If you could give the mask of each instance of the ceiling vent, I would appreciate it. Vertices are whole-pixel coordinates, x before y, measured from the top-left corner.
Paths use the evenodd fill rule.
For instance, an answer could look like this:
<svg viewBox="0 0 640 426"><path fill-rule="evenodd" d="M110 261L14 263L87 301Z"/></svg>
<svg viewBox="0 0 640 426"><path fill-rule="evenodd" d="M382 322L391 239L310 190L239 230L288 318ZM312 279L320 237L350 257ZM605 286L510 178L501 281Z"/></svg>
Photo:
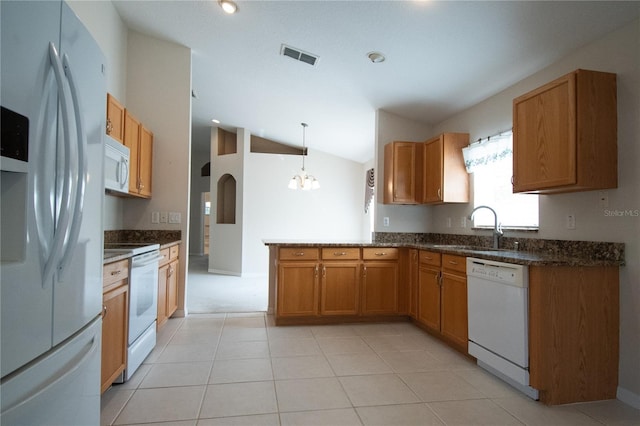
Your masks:
<svg viewBox="0 0 640 426"><path fill-rule="evenodd" d="M314 67L319 59L318 55L314 55L307 52L302 51L299 49L288 46L283 44L281 47L281 55L286 56L291 58L308 64Z"/></svg>

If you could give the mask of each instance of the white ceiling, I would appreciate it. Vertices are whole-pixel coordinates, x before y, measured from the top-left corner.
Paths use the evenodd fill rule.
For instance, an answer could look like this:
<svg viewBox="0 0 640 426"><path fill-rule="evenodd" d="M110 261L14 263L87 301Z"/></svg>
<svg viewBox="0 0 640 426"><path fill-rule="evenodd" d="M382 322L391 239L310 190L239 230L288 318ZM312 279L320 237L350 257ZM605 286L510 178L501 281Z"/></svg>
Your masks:
<svg viewBox="0 0 640 426"><path fill-rule="evenodd" d="M194 146L206 146L212 118L218 118L224 128L246 128L253 134L291 145L302 145L301 122L307 122L307 146L360 162L373 158L376 108L429 124L435 124L483 100L565 56L572 51L637 18L640 13L640 2L588 1L467 1L238 1L239 9L235 15L226 15L215 1L113 1L128 28L189 47L193 54L192 85L198 96L192 103ZM283 43L320 56L316 67L279 55ZM381 51L386 57L385 63L373 64L365 55L371 51Z"/></svg>

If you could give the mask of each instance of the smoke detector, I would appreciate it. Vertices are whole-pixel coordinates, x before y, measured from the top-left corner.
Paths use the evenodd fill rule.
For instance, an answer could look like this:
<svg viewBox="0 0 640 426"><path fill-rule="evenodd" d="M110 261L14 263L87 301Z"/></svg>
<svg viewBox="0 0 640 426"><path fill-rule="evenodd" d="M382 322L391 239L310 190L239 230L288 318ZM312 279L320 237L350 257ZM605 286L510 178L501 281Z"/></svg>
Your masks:
<svg viewBox="0 0 640 426"><path fill-rule="evenodd" d="M287 57L294 59L298 61L306 63L312 66L316 66L318 59L319 61L319 56L315 55L287 45L283 44L281 46L280 54Z"/></svg>

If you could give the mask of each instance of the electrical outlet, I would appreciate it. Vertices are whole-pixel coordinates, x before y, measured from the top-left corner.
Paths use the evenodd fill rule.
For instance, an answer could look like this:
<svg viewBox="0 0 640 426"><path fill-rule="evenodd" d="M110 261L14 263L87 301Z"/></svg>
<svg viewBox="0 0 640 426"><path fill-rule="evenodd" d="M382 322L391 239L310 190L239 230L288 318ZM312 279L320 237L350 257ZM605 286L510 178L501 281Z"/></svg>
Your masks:
<svg viewBox="0 0 640 426"><path fill-rule="evenodd" d="M576 227L576 222L575 215L573 214L568 214L566 217L566 228L569 229L575 229Z"/></svg>
<svg viewBox="0 0 640 426"><path fill-rule="evenodd" d="M462 228L466 228L467 224L467 217L465 216L461 216L460 219L460 227Z"/></svg>
<svg viewBox="0 0 640 426"><path fill-rule="evenodd" d="M446 220L446 226L447 228L451 228L452 226L452 221L451 217L447 217Z"/></svg>
<svg viewBox="0 0 640 426"><path fill-rule="evenodd" d="M608 192L606 191L600 191L599 194L599 206L603 208L605 208L609 207L608 194Z"/></svg>
<svg viewBox="0 0 640 426"><path fill-rule="evenodd" d="M151 213L151 223L156 224L160 223L160 213L156 211Z"/></svg>
<svg viewBox="0 0 640 426"><path fill-rule="evenodd" d="M170 224L177 224L181 223L181 213L177 212L169 212L169 216L168 220Z"/></svg>
<svg viewBox="0 0 640 426"><path fill-rule="evenodd" d="M160 212L159 217L160 224L161 223L167 223L168 221L168 216L167 212Z"/></svg>
<svg viewBox="0 0 640 426"><path fill-rule="evenodd" d="M389 217L384 217L383 220L383 225L384 227L388 227L390 224L390 222Z"/></svg>

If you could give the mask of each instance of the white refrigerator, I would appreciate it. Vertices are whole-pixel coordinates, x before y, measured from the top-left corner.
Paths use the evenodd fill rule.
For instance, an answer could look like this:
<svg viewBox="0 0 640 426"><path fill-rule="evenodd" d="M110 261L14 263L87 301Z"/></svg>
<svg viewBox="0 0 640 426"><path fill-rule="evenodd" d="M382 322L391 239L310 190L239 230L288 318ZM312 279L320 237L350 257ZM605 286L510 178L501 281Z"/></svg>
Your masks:
<svg viewBox="0 0 640 426"><path fill-rule="evenodd" d="M61 1L1 1L0 10L2 137L0 221L1 225L0 276L0 398L1 404L0 421L1 425L98 425L100 421L100 380L103 224L103 139L106 111L105 58L96 43L69 7Z"/></svg>

